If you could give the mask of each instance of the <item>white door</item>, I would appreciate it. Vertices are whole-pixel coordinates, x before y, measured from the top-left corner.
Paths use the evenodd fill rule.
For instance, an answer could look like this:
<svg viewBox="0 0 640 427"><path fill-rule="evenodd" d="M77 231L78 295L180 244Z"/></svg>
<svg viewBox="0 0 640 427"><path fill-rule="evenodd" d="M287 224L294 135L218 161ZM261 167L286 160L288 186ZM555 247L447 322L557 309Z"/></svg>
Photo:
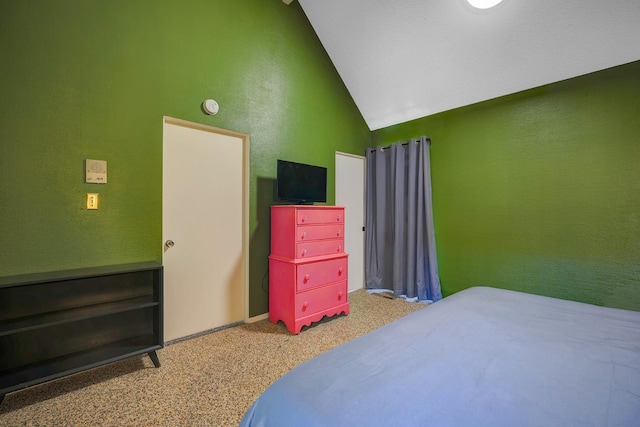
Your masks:
<svg viewBox="0 0 640 427"><path fill-rule="evenodd" d="M349 254L348 261L348 291L350 292L364 287L364 232L363 228L365 224L364 217L365 183L365 157L336 152L336 184L335 193L336 205L345 207L345 252Z"/></svg>
<svg viewBox="0 0 640 427"><path fill-rule="evenodd" d="M231 132L165 117L163 132L163 227L164 303L164 340L169 341L244 320L246 307L246 270L245 217L245 145L242 136L234 136Z"/></svg>

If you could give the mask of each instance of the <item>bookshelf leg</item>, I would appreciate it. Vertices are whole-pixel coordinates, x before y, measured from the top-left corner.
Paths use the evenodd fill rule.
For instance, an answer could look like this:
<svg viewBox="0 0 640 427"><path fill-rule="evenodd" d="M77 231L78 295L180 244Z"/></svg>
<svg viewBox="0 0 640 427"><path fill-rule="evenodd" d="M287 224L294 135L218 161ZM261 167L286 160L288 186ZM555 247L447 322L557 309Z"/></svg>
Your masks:
<svg viewBox="0 0 640 427"><path fill-rule="evenodd" d="M152 351L148 353L148 355L152 361L155 367L158 368L160 367L160 362L158 357L155 351Z"/></svg>

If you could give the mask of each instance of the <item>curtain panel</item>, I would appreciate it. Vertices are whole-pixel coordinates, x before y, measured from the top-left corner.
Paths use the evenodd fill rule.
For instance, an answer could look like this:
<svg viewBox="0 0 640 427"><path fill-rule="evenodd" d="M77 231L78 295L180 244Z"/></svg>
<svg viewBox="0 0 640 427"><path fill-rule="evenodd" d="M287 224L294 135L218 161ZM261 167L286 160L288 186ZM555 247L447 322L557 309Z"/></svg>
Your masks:
<svg viewBox="0 0 640 427"><path fill-rule="evenodd" d="M366 155L367 180L366 185L365 271L365 287L370 290L391 290L397 296L426 301L436 301L442 298L438 273L432 207L432 199L430 169L430 139L424 136L405 142L399 142L388 147L380 147L368 149Z"/></svg>

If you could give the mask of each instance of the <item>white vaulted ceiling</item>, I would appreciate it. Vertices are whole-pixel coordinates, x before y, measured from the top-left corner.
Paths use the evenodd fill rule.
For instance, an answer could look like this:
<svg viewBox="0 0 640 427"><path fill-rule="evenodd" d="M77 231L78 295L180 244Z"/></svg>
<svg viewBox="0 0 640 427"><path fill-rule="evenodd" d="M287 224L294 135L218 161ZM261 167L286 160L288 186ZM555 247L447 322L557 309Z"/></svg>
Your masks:
<svg viewBox="0 0 640 427"><path fill-rule="evenodd" d="M466 105L634 61L640 60L640 0L505 0L494 8L486 10L473 9L465 0L298 0L368 125L373 130Z"/></svg>

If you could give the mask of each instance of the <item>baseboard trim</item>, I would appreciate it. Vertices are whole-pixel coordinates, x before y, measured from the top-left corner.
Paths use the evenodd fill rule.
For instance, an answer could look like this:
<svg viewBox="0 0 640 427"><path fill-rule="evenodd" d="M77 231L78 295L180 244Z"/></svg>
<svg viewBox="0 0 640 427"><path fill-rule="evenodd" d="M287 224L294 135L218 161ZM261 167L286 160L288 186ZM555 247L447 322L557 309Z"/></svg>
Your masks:
<svg viewBox="0 0 640 427"><path fill-rule="evenodd" d="M262 314L257 316L251 317L245 320L245 323L254 323L263 320L268 319L269 315L268 311L267 313Z"/></svg>
<svg viewBox="0 0 640 427"><path fill-rule="evenodd" d="M186 340L209 334L215 332L226 329L243 324L243 321L239 321L233 323L214 328L207 330L199 332L186 336L173 339L164 343L165 347L166 346L173 344Z"/></svg>

